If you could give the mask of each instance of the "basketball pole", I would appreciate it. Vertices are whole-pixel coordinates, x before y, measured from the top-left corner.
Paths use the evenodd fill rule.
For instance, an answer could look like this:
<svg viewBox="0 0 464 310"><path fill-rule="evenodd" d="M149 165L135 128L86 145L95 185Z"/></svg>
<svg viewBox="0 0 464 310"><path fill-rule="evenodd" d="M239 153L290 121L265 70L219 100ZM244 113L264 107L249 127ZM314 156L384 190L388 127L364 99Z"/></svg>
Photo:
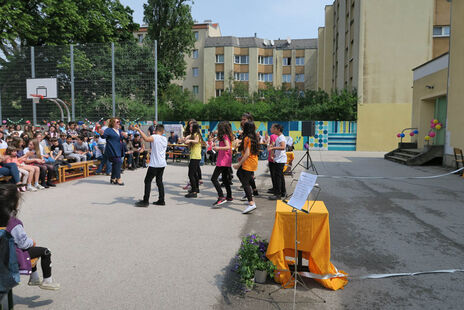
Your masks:
<svg viewBox="0 0 464 310"><path fill-rule="evenodd" d="M33 45L31 48L31 78L34 79L35 77L35 53ZM33 99L33 125L36 126L37 126L37 109L36 103Z"/></svg>

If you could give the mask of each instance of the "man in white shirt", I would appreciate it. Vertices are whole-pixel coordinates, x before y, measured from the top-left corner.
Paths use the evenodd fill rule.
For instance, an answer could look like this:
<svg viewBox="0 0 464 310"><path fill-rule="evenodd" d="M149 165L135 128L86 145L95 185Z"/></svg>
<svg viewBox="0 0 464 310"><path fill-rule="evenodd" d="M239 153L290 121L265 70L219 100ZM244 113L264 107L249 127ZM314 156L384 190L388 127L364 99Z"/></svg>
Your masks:
<svg viewBox="0 0 464 310"><path fill-rule="evenodd" d="M286 139L283 133L283 126L277 123L272 125L271 129L271 133L278 136L275 142L275 145L268 148L269 151L274 151L273 159L275 164L272 166L274 170L273 174L275 187L275 192L273 196L269 197L269 199L274 200L282 199L280 198L286 196L285 178L283 173L283 169L287 161L286 148Z"/></svg>
<svg viewBox="0 0 464 310"><path fill-rule="evenodd" d="M164 188L162 177L163 177L164 170L167 165L166 160L167 139L163 136L164 132L164 126L160 124L157 124L152 135L148 137L137 125L135 128L140 134L144 141L150 142L151 148L150 160L149 165L144 182L145 188L143 200L136 203L136 207L148 207L152 181L156 176L156 181L159 193L159 200L153 203L155 205L165 205Z"/></svg>

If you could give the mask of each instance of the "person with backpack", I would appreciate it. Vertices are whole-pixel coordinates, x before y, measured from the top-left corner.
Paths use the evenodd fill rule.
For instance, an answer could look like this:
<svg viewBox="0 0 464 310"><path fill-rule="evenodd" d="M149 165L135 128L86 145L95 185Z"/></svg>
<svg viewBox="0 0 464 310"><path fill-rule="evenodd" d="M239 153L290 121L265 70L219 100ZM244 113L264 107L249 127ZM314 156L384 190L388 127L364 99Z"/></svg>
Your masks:
<svg viewBox="0 0 464 310"><path fill-rule="evenodd" d="M42 289L51 290L58 290L61 286L52 278L51 257L51 251L47 248L36 246L35 241L28 237L24 229L23 223L17 217L20 195L15 185L10 184L0 185L0 218L4 219L9 216L6 227L6 231L13 237L16 248L16 254L20 272L31 275L28 284L29 286L38 286ZM41 281L36 267L31 267L31 259L40 257L43 274L43 281Z"/></svg>

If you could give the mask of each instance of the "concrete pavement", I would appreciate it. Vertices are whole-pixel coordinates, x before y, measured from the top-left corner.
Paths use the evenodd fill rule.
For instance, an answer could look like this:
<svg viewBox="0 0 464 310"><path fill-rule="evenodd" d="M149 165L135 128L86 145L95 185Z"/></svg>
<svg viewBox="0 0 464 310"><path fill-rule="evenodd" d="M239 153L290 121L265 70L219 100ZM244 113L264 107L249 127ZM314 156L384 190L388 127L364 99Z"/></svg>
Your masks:
<svg viewBox="0 0 464 310"><path fill-rule="evenodd" d="M167 207L150 206L146 209L133 208L133 204L142 196L144 169L122 175L127 186L121 187L108 184L108 177L98 176L60 184L57 188L24 195L20 215L30 236L53 251L53 274L62 285L62 291L50 292L27 286L27 277L22 278L24 283L14 289L16 309L188 309L291 309L292 292L284 289L269 297L267 292L279 286L269 282L245 294L240 290L236 276L230 270L242 236L255 231L268 239L273 227L275 203L261 197L257 199L257 210L251 215L242 215L243 203L238 201L220 210L210 209L217 195L209 180L214 167L202 166L204 184L198 199L187 200L181 187L187 182L187 167L169 164L165 173ZM452 175L438 179L381 180L319 179L322 190L319 199L324 201L330 213L332 264L353 275L463 268L464 236L464 179ZM343 291L328 291L312 280L307 281L310 291L298 290L298 309L459 309L464 290L464 273L454 274L439 274L377 280L351 280ZM320 174L360 176L421 176L444 173L449 170L439 167L408 167L385 161L382 153L352 152L310 152ZM265 162L260 161L257 183L261 193L269 187L270 181L265 171ZM235 198L242 196L235 177ZM153 201L158 197L153 183ZM298 151L297 159L304 154Z"/></svg>

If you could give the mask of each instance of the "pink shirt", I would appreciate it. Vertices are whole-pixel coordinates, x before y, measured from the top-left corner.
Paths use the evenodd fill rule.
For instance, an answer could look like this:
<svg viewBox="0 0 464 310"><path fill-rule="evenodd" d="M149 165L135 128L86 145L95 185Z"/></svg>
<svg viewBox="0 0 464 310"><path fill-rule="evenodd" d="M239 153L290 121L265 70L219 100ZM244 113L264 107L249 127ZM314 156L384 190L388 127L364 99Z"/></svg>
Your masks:
<svg viewBox="0 0 464 310"><path fill-rule="evenodd" d="M272 134L270 137L270 145L274 145L274 144L278 137L276 134ZM271 155L272 151L269 151L268 160L268 161L273 162L275 161L271 158Z"/></svg>
<svg viewBox="0 0 464 310"><path fill-rule="evenodd" d="M229 150L219 150L217 159L216 166L221 167L231 167L232 158L232 154L231 149L227 149ZM219 146L222 147L226 146L226 145L225 141L229 141L229 145L230 145L230 140L228 136L226 135L225 134L223 138L224 140L219 142Z"/></svg>

